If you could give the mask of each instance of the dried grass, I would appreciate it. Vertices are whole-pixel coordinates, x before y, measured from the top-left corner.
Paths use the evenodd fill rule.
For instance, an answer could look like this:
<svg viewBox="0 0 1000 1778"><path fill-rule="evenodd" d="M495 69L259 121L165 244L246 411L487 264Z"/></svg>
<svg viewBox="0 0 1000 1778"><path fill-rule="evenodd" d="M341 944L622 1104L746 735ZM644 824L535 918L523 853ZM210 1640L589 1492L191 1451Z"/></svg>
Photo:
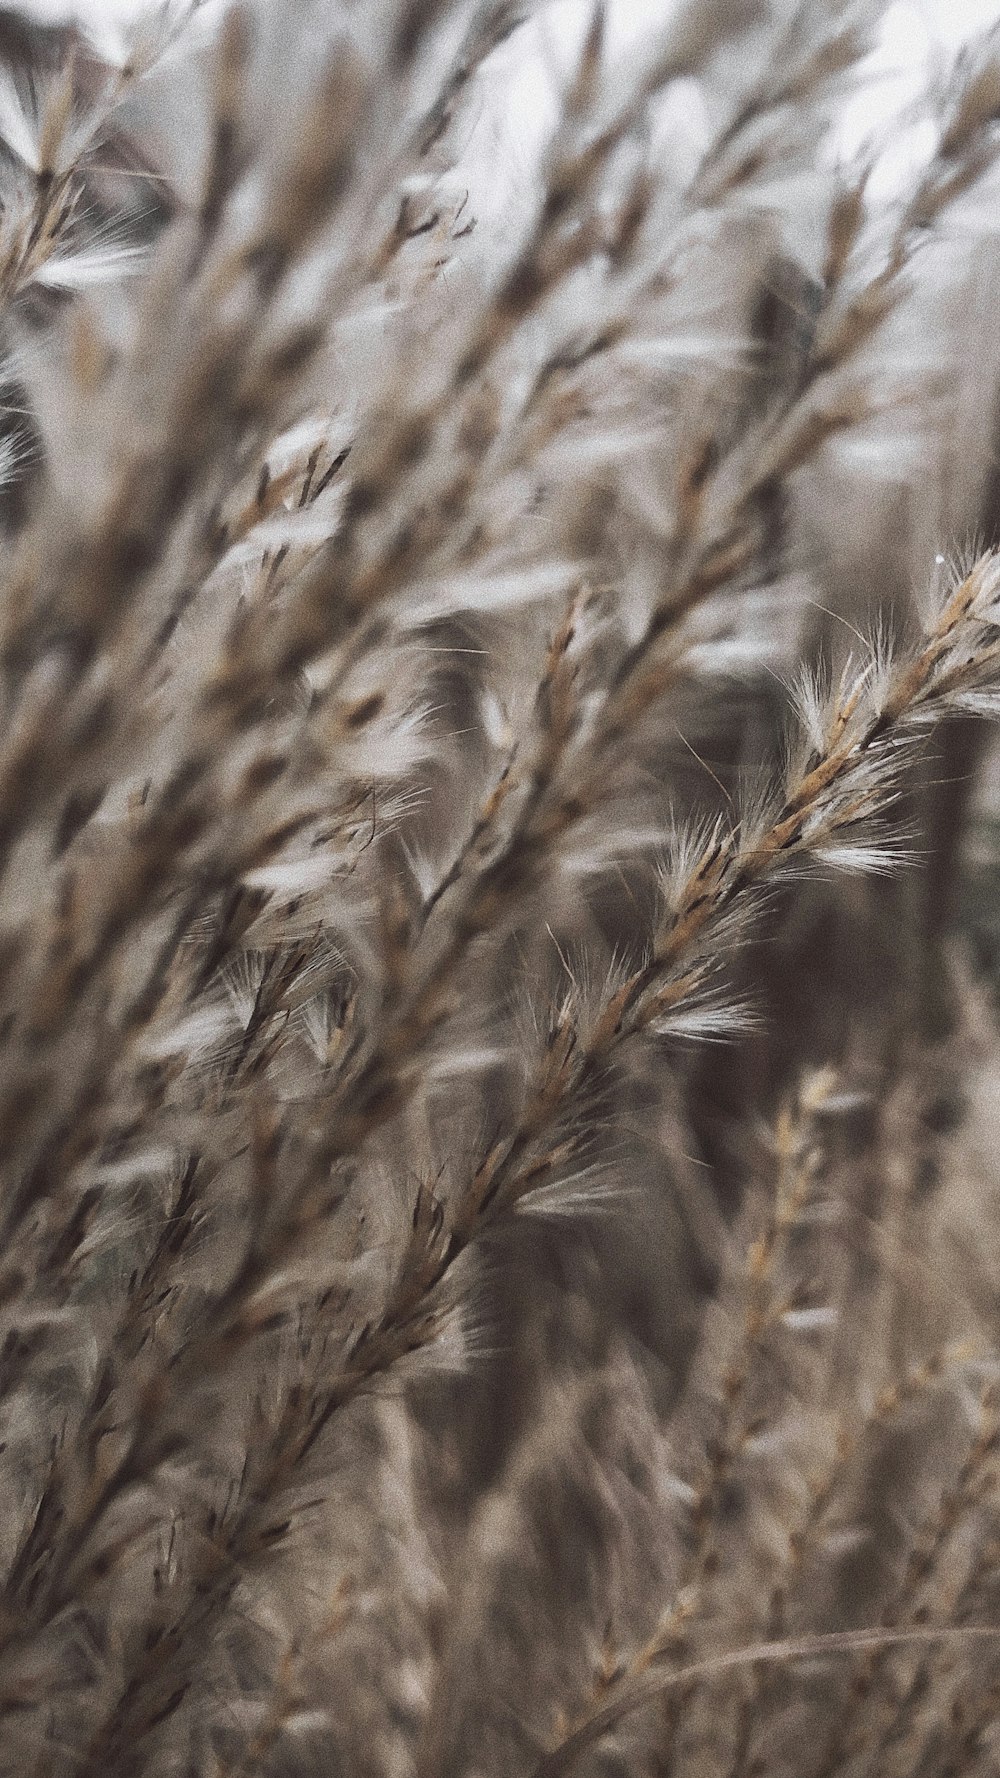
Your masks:
<svg viewBox="0 0 1000 1778"><path fill-rule="evenodd" d="M1000 696L1000 528L994 465L1000 343L989 304L1000 145L1000 36L986 36L920 104L937 143L897 197L877 181L877 148L838 163L830 134L875 37L879 2L688 3L626 55L596 6L565 80L553 135L502 228L477 229L473 126L532 9L459 0L249 4L166 9L120 43L5 25L0 36L3 598L0 617L0 1773L451 1778L536 1774L969 1778L996 1762L1000 1256L994 1123L1000 1056L988 944L991 731Z"/></svg>

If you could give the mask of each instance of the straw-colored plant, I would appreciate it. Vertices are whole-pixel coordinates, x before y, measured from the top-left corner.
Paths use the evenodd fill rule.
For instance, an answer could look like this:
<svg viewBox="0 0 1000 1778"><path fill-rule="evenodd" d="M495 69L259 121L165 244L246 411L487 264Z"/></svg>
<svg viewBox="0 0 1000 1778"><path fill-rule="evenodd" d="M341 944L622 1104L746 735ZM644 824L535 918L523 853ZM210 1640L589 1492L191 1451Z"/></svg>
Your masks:
<svg viewBox="0 0 1000 1778"><path fill-rule="evenodd" d="M877 144L837 154L843 103L866 79L879 0L687 0L626 51L611 13L486 0L164 6L120 39L8 26L0 34L0 324L4 368L0 764L0 1774L47 1777L334 1773L417 1778L966 1775L991 1769L1000 1714L998 1196L990 1134L1000 1056L975 897L988 881L965 836L990 831L989 720L1000 704L1000 539L991 457L1000 352L988 304L1000 141L1000 37L973 45L905 121L924 150L899 191ZM553 133L499 225L475 133L513 63L549 28L561 89Z"/></svg>

